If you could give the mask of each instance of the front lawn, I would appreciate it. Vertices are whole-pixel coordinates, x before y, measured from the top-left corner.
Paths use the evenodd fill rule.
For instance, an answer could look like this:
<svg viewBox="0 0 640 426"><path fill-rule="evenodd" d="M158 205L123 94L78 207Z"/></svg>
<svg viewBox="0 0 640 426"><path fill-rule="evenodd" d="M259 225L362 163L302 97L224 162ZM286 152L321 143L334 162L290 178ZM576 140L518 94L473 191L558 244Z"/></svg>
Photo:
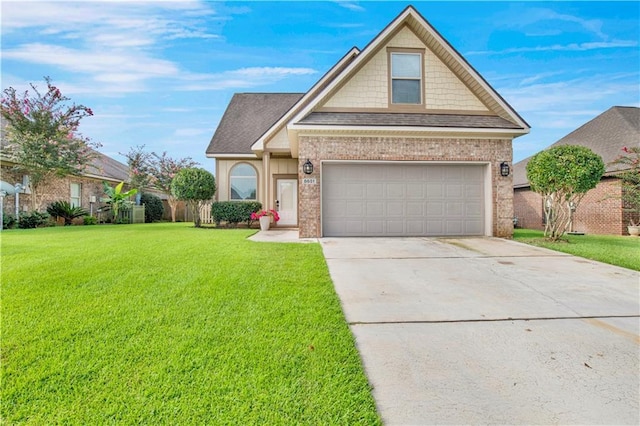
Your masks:
<svg viewBox="0 0 640 426"><path fill-rule="evenodd" d="M514 240L594 260L627 268L640 271L640 238L625 236L601 235L564 235L563 241L553 242L548 241L543 238L544 233L542 231L523 229L516 229L514 232Z"/></svg>
<svg viewBox="0 0 640 426"><path fill-rule="evenodd" d="M2 231L2 341L2 423L62 424L380 424L354 342L346 324L318 244L255 243L245 239L255 231L195 229L189 224L145 224Z"/></svg>

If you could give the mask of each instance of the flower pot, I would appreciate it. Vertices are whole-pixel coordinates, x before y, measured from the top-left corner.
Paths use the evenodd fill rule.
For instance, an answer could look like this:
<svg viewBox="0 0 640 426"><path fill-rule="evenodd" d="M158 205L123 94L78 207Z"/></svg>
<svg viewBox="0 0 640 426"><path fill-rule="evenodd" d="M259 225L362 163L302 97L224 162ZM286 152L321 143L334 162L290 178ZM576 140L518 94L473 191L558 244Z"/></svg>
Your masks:
<svg viewBox="0 0 640 426"><path fill-rule="evenodd" d="M628 232L630 236L639 236L640 234L640 226L628 226Z"/></svg>
<svg viewBox="0 0 640 426"><path fill-rule="evenodd" d="M261 216L259 219L260 227L261 231L266 231L269 229L270 225L270 217L268 216Z"/></svg>

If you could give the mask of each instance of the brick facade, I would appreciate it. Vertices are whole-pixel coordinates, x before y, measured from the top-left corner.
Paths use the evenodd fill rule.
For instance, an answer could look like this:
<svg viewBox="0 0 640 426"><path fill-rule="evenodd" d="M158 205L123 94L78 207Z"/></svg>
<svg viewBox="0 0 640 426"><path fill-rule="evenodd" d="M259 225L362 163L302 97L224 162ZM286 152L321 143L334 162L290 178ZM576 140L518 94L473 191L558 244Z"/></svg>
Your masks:
<svg viewBox="0 0 640 426"><path fill-rule="evenodd" d="M629 219L629 214L622 211L622 202L620 198L621 191L620 180L615 178L604 178L595 188L587 192L575 212L573 230L590 234L628 235L627 230ZM514 209L515 215L518 219L518 226L523 228L544 230L543 217L543 204L542 197L528 188L514 189Z"/></svg>
<svg viewBox="0 0 640 426"><path fill-rule="evenodd" d="M96 201L93 205L95 210L100 204L99 200L103 195L102 180L90 178L82 176L67 176L63 178L54 178L41 185L38 191L38 201L37 210L44 211L48 205L56 201L71 201L71 183L81 184L81 207L90 210L90 196L95 196ZM2 167L2 180L11 183L22 182L22 174L17 174L13 172L8 168ZM31 194L25 193L21 193L19 197L20 206L19 211L31 211ZM14 196L6 196L4 202L4 212L13 214L15 211L15 200Z"/></svg>
<svg viewBox="0 0 640 426"><path fill-rule="evenodd" d="M511 237L513 230L513 201L512 178L500 176L500 163L512 159L512 139L419 138L405 137L306 136L300 135L299 140L299 181L307 177L316 178L316 185L299 185L299 218L301 238L321 236L320 203L321 162L325 160L417 161L481 162L491 164L491 188L486 188L492 194L492 224L491 235L499 237ZM302 173L302 165L308 158L314 165L314 173L309 176Z"/></svg>

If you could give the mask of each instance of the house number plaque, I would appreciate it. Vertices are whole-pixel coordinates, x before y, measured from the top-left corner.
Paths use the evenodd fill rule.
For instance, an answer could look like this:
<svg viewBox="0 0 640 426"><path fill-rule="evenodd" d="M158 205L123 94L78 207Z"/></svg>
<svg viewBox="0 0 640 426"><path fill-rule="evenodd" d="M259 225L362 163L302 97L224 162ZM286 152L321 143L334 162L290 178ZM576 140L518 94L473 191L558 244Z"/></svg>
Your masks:
<svg viewBox="0 0 640 426"><path fill-rule="evenodd" d="M303 178L303 184L315 184L317 183L316 178Z"/></svg>

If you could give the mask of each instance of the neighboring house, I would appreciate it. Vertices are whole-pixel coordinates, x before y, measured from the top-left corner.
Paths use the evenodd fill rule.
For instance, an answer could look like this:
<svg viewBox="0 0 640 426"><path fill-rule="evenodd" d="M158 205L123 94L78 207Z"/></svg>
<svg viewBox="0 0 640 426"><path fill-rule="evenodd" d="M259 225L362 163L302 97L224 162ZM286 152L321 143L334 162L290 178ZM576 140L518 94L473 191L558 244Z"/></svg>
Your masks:
<svg viewBox="0 0 640 426"><path fill-rule="evenodd" d="M413 7L409 6L362 50L353 48L306 93L292 94L243 93L234 95L206 151L207 156L215 159L218 200L259 200L265 208L279 209L281 219L277 226L299 228L299 237L344 236L452 236L475 235L510 237L513 229L512 178L500 174L500 164L512 162L512 139L529 132L529 125Z"/></svg>
<svg viewBox="0 0 640 426"><path fill-rule="evenodd" d="M620 179L614 177L619 170L619 166L611 166L611 162L623 154L622 148L640 145L640 108L615 106L596 117L550 146L569 145L579 145L584 146L601 156L606 166L606 172L599 184L585 195L574 214L572 231L596 234L609 234L622 235L626 234L630 216L628 212L624 212L622 207ZM544 229L543 197L531 190L526 175L526 166L531 157L514 164L514 213L520 227L535 229Z"/></svg>
<svg viewBox="0 0 640 426"><path fill-rule="evenodd" d="M39 204L39 210L43 210L51 203L57 201L69 201L72 205L82 207L89 211L95 211L101 204L100 199L104 194L102 182L106 182L112 186L120 182L129 180L129 167L99 152L95 151L96 156L84 173L78 177L70 175L62 178L54 178L39 188L38 200ZM26 185L28 181L28 175L18 174L12 170L14 164L0 157L1 175L2 180L12 185L19 183ZM20 211L26 211L30 209L30 193L27 191L19 195ZM4 209L6 213L13 213L15 209L15 199L12 194L4 199Z"/></svg>

